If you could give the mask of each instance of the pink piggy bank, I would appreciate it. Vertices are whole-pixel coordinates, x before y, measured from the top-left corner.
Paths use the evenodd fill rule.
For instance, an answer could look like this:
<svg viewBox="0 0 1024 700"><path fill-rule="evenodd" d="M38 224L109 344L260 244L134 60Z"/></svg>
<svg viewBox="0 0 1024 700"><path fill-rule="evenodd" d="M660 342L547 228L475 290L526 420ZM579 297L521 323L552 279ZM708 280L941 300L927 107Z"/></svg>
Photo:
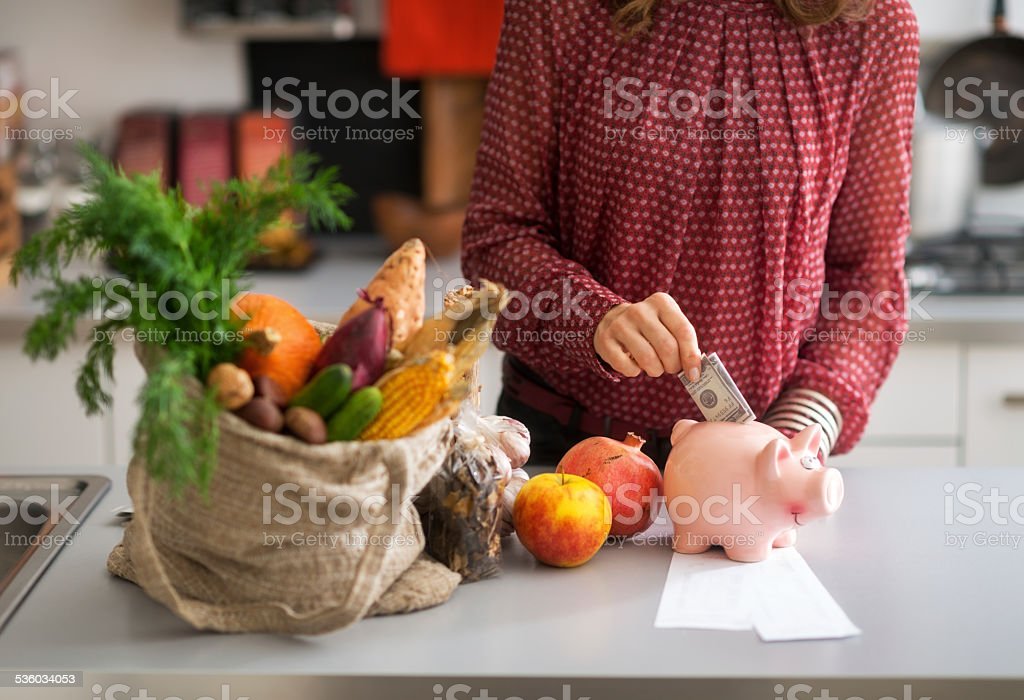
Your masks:
<svg viewBox="0 0 1024 700"><path fill-rule="evenodd" d="M745 562L763 561L774 547L792 546L796 541L797 527L835 512L843 501L844 489L842 477L836 469L823 467L817 456L821 439L821 428L813 424L791 439L763 423L698 422L682 419L674 427L671 438L673 447L665 469L664 486L666 510L674 526L674 549L681 553L701 553L715 545L722 546L730 559Z"/></svg>

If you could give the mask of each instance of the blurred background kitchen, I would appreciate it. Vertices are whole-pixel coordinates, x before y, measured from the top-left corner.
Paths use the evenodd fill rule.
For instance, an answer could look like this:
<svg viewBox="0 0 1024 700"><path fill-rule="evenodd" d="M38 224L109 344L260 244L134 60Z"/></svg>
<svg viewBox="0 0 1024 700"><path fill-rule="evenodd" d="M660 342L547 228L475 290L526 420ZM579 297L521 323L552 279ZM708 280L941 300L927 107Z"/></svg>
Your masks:
<svg viewBox="0 0 1024 700"><path fill-rule="evenodd" d="M330 322L396 243L415 234L427 241L436 257L428 281L428 307L459 273L457 246L480 125L482 100L500 21L500 0L453 0L445 16L427 16L419 0L0 0L0 471L39 471L57 465L96 469L128 462L140 370L130 352L118 352L114 409L104 417L86 418L73 392L74 357L34 365L21 355L21 337L37 308L31 286L7 286L3 259L83 194L76 143L92 142L130 170L147 172L161 166L168 184L179 183L188 201L203 202L206 181L258 173L290 149L309 149L341 167L343 180L357 191L353 231L339 234L285 228L267 233L268 254L254 262L254 288L284 297L313 318ZM918 125L908 274L917 303L907 343L878 401L864 440L852 454L832 460L839 466L1024 466L1024 131L1024 118L983 108L964 120L945 119L946 77L976 76L985 86L996 80L1012 94L1024 85L1024 0L913 0L923 33L921 103L938 114L921 113ZM485 407L494 406L500 386L497 352L491 352L482 368ZM969 112L975 102L957 97L952 106ZM12 102L6 95L32 95L39 98ZM321 97L301 95L315 82Z"/></svg>

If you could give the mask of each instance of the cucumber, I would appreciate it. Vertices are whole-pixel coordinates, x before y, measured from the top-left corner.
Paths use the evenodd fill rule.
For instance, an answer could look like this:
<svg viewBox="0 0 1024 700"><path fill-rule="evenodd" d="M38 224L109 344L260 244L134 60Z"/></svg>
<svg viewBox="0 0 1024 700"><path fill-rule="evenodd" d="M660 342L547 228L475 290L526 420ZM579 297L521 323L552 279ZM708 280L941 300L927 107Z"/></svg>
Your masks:
<svg viewBox="0 0 1024 700"><path fill-rule="evenodd" d="M328 424L328 441L347 441L356 439L380 412L382 405L382 393L376 386L369 386L354 392L338 413L331 418Z"/></svg>
<svg viewBox="0 0 1024 700"><path fill-rule="evenodd" d="M335 413L344 405L350 394L353 373L350 367L344 364L335 364L322 369L292 400L290 405L294 407L305 407L315 411L326 420Z"/></svg>

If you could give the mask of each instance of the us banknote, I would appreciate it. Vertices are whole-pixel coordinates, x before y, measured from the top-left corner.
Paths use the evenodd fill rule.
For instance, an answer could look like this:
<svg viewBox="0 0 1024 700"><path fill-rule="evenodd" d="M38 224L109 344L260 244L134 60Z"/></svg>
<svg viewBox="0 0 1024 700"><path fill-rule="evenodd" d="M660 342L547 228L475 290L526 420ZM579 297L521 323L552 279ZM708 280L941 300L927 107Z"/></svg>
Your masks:
<svg viewBox="0 0 1024 700"><path fill-rule="evenodd" d="M697 382L692 382L681 372L679 378L697 405L707 421L730 422L744 423L754 420L756 416L745 399L716 353L701 355L701 375Z"/></svg>

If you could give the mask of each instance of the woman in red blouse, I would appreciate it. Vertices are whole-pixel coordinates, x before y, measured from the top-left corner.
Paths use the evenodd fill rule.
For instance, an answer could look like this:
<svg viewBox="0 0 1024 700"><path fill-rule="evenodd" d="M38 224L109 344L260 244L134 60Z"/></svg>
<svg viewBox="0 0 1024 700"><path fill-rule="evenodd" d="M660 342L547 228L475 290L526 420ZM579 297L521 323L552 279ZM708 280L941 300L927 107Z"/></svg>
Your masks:
<svg viewBox="0 0 1024 700"><path fill-rule="evenodd" d="M911 138L918 64L918 27L908 0L715 0L508 0L496 67L488 93L484 132L463 237L463 266L468 277L500 281L519 297L498 325L495 342L508 352L500 411L522 418L533 431L539 460L552 460L583 435L606 434L621 439L627 429L648 436L660 457L675 420L702 417L674 374L698 372L700 351L718 353L759 418L789 433L813 421L822 423L831 452L849 451L863 432L872 400L895 359L905 326L903 262L908 219Z"/></svg>

